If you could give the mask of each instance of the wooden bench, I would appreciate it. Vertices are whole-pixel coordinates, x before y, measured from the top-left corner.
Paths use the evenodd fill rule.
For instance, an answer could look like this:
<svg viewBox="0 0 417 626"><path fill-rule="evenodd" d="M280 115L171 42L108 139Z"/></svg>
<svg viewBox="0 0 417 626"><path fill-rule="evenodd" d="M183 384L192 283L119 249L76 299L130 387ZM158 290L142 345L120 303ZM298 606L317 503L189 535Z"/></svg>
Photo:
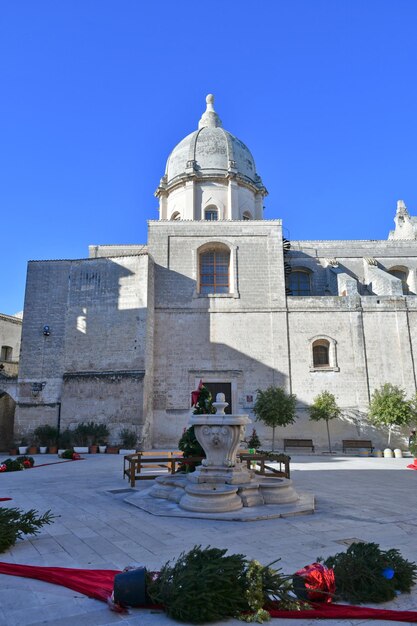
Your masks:
<svg viewBox="0 0 417 626"><path fill-rule="evenodd" d="M284 439L284 452L285 452L287 448L310 448L313 453L315 450L312 439Z"/></svg>
<svg viewBox="0 0 417 626"><path fill-rule="evenodd" d="M201 463L203 457L191 457L183 458L182 453L178 451L151 451L149 452L140 452L124 456L123 475L123 479L128 478L130 482L130 486L134 488L136 480L146 480L153 479L161 475L161 468L163 472L173 474L177 472L180 465L189 464ZM246 463L249 470L252 463L256 463L255 473L260 475L290 477L290 470L289 465L290 457L280 454L248 454L245 452L238 455L241 461ZM147 469L154 469L159 470L156 472L143 472ZM273 463L279 463L279 469L270 465Z"/></svg>
<svg viewBox="0 0 417 626"><path fill-rule="evenodd" d="M179 465L186 463L192 463L201 462L202 457L190 457L185 460L182 456L182 452L178 451L151 451L149 452L140 452L124 456L123 474L123 478L127 477L130 482L130 486L134 488L136 480L146 480L153 479L161 475L161 471L164 470L162 473L167 473L174 474L177 470ZM153 469L158 471L143 472L147 469Z"/></svg>
<svg viewBox="0 0 417 626"><path fill-rule="evenodd" d="M290 478L290 457L286 455L273 453L269 454L249 454L247 452L239 454L240 459L243 463L246 462L248 469L253 469L253 465L255 465L254 471L258 475ZM271 466L271 463L279 463L279 469Z"/></svg>
<svg viewBox="0 0 417 626"><path fill-rule="evenodd" d="M371 440L343 440L342 443L342 447L343 453L345 453L347 449L368 449L372 452L374 449L373 445Z"/></svg>

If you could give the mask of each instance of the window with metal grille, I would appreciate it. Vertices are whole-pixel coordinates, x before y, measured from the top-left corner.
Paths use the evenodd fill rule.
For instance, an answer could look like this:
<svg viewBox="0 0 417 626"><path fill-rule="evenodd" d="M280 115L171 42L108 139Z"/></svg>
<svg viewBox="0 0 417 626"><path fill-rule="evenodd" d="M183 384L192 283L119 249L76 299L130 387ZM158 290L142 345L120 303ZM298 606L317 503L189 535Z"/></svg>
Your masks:
<svg viewBox="0 0 417 626"><path fill-rule="evenodd" d="M200 294L229 293L229 273L230 251L222 249L220 250L211 250L200 254Z"/></svg>
<svg viewBox="0 0 417 626"><path fill-rule="evenodd" d="M289 277L289 288L292 296L307 296L311 295L311 285L310 274L306 271L300 270L292 271Z"/></svg>

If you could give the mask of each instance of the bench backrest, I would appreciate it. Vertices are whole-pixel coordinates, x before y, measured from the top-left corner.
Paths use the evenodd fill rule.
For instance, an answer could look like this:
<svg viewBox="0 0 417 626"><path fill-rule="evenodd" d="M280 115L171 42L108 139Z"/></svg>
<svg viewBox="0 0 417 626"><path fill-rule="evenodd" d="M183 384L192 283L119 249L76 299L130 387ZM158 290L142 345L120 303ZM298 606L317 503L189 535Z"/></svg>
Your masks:
<svg viewBox="0 0 417 626"><path fill-rule="evenodd" d="M308 445L312 445L312 440L310 439L284 439L284 443L288 445L302 445L306 444Z"/></svg>
<svg viewBox="0 0 417 626"><path fill-rule="evenodd" d="M367 445L372 446L372 441L370 440L343 440L343 445L355 445L353 446L360 445Z"/></svg>

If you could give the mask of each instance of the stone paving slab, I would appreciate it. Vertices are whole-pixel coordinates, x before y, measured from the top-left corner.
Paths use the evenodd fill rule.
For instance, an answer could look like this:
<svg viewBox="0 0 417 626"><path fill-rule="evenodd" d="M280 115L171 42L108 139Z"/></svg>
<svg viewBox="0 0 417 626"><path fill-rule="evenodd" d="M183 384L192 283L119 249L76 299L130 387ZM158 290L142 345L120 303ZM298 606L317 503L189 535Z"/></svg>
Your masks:
<svg viewBox="0 0 417 626"><path fill-rule="evenodd" d="M293 455L290 465L296 489L316 496L316 514L282 519L259 520L250 524L214 520L155 517L124 502L127 495L148 488L147 480L132 491L122 477L123 459L116 455L86 455L85 461L44 466L25 471L0 475L0 497L12 497L13 501L0 503L4 506L16 506L26 510L33 507L42 512L50 508L58 518L35 538L21 540L10 550L0 556L3 561L36 565L120 569L133 562L145 564L149 569L158 569L163 563L198 544L227 548L267 563L278 557L283 571L288 574L307 564L345 549L347 540L354 538L380 543L383 549L398 547L406 558L417 561L417 472L405 469L410 459L385 459L362 457L307 455ZM114 624L163 626L175 623L164 614L134 609L127 615L113 614L106 605L65 588L34 580L0 575L0 626L44 625L73 626ZM417 590L382 607L417 610ZM326 626L357 624L384 624L384 621L348 620L328 620L321 622ZM318 624L318 620L277 620L270 622L281 626ZM236 619L216 624L235 626L243 624ZM36 456L38 463L57 457Z"/></svg>

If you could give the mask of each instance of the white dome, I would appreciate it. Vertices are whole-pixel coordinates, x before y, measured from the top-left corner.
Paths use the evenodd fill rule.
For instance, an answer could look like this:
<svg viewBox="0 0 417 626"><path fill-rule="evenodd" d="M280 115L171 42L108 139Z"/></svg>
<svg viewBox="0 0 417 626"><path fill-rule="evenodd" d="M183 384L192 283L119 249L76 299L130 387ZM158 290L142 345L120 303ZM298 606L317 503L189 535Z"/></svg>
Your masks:
<svg viewBox="0 0 417 626"><path fill-rule="evenodd" d="M254 159L246 145L233 135L222 128L220 119L213 108L214 96L208 95L206 99L207 108L199 123L199 129L185 137L173 150L168 158L165 172L164 183L169 186L184 177L188 177L191 173L198 178L217 177L225 177L231 174L235 175L243 181L253 185L259 189L264 189L261 179L257 174Z"/></svg>

